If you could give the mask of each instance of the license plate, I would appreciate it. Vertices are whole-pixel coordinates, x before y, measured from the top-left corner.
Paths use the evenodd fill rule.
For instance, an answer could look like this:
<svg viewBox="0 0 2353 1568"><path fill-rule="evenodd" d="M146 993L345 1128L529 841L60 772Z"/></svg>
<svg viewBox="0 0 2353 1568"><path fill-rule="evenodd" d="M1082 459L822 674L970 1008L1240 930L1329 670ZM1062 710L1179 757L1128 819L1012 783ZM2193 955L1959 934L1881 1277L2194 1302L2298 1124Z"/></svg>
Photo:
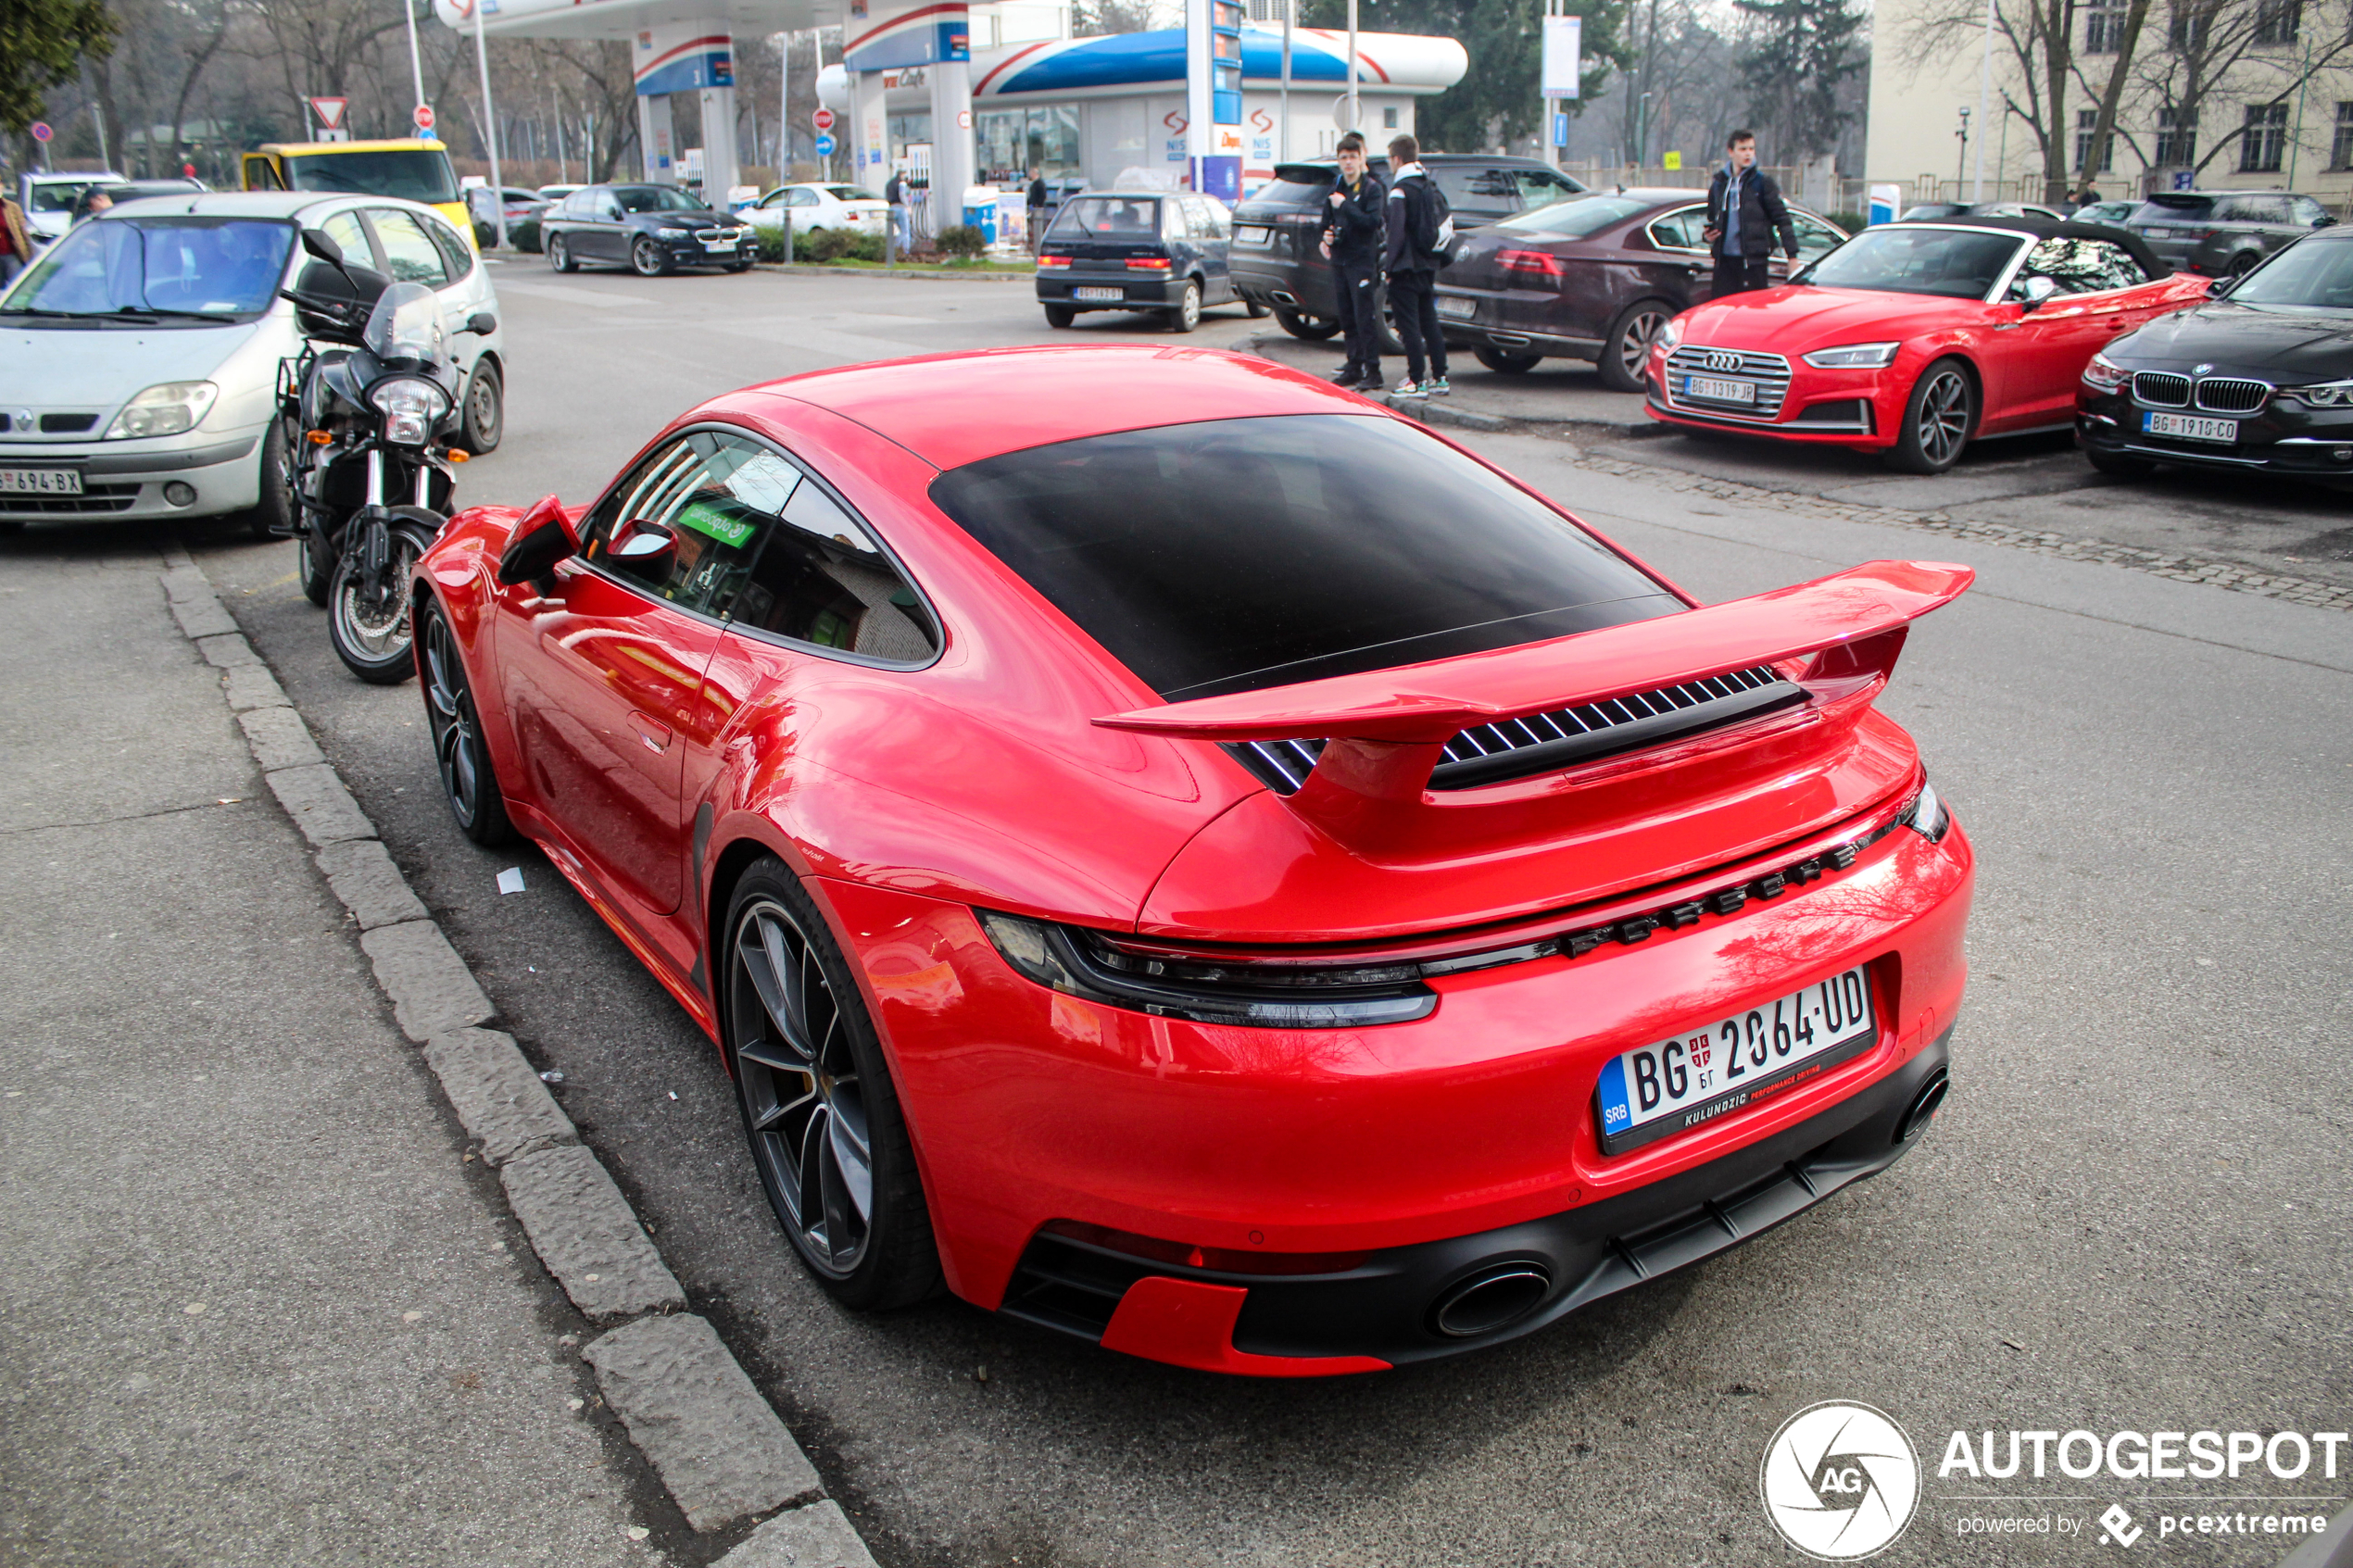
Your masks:
<svg viewBox="0 0 2353 1568"><path fill-rule="evenodd" d="M83 492L82 475L80 470L66 469L0 469L0 494L81 495Z"/></svg>
<svg viewBox="0 0 2353 1568"><path fill-rule="evenodd" d="M1470 318L1476 314L1478 304L1476 299L1464 296L1444 295L1438 298L1436 305L1437 313L1441 316L1460 319Z"/></svg>
<svg viewBox="0 0 2353 1568"><path fill-rule="evenodd" d="M1080 301L1124 301L1126 296L1124 288L1111 287L1076 287L1071 290L1071 298Z"/></svg>
<svg viewBox="0 0 2353 1568"><path fill-rule="evenodd" d="M737 242L731 239L713 239L703 242L704 248L709 251L729 251L736 248Z"/></svg>
<svg viewBox="0 0 2353 1568"><path fill-rule="evenodd" d="M1236 225L1233 231L1233 243L1246 245L1263 245L1268 243L1271 233L1269 229L1262 226Z"/></svg>
<svg viewBox="0 0 2353 1568"><path fill-rule="evenodd" d="M1756 388L1754 383L1698 376L1685 376L1681 392L1686 397L1725 402L1754 404L1756 399Z"/></svg>
<svg viewBox="0 0 2353 1568"><path fill-rule="evenodd" d="M2144 430L2148 434L2221 444L2236 445L2239 438L2240 420L2229 419L2205 418L2149 412L2144 414Z"/></svg>
<svg viewBox="0 0 2353 1568"><path fill-rule="evenodd" d="M1878 1035L1868 971L1859 967L1791 995L1614 1059L1603 1068L1597 1099L1603 1152L1614 1155L1689 1130L1760 1101L1868 1049Z"/></svg>

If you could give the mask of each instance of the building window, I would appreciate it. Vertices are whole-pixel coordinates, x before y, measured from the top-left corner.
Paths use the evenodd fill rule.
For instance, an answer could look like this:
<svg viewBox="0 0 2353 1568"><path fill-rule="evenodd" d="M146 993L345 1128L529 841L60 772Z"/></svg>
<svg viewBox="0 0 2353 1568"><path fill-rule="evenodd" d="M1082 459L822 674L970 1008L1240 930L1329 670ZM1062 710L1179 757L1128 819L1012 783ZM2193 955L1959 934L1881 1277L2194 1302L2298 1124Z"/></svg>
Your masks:
<svg viewBox="0 0 2353 1568"><path fill-rule="evenodd" d="M2240 170L2246 172L2276 172L2281 169L2284 157L2287 107L2284 103L2246 106Z"/></svg>
<svg viewBox="0 0 2353 1568"><path fill-rule="evenodd" d="M1399 109L1393 106L1388 106L1383 110L1383 128L1393 130L1399 128Z"/></svg>
<svg viewBox="0 0 2353 1568"><path fill-rule="evenodd" d="M2330 166L2331 170L2353 169L2353 102L2341 101L2337 104Z"/></svg>
<svg viewBox="0 0 2353 1568"><path fill-rule="evenodd" d="M2074 168L2078 173L2086 172L2093 150L2092 145L2098 118L2097 109L2078 110L2075 144ZM2104 174L2113 172L2115 136L2112 129L2097 171Z"/></svg>
<svg viewBox="0 0 2353 1568"><path fill-rule="evenodd" d="M2113 55L2120 52L2122 36L2128 6L2125 0L2088 0L2085 23L2084 52L2091 55Z"/></svg>
<svg viewBox="0 0 2353 1568"><path fill-rule="evenodd" d="M2300 26L2301 0L2259 0L2256 11L2253 43L2258 46L2289 46L2296 42Z"/></svg>
<svg viewBox="0 0 2353 1568"><path fill-rule="evenodd" d="M2194 111L2185 120L2180 119L2175 108L2161 108L2158 115L2154 158L2154 167L2168 168L2189 166L2195 164L2197 124Z"/></svg>
<svg viewBox="0 0 2353 1568"><path fill-rule="evenodd" d="M2190 0L2187 4L2178 5L2172 12L2170 38L2171 45L2177 52L2201 53L2208 46L2216 0Z"/></svg>
<svg viewBox="0 0 2353 1568"><path fill-rule="evenodd" d="M1279 24L1283 21L1289 0L1247 0L1247 9L1249 19L1253 22Z"/></svg>

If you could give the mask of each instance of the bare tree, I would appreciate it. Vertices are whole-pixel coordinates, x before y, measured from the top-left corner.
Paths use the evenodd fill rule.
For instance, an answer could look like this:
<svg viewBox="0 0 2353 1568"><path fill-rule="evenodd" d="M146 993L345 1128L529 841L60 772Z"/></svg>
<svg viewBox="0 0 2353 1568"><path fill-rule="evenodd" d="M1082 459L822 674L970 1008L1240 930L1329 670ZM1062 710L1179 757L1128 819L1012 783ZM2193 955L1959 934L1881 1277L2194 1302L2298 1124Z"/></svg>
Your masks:
<svg viewBox="0 0 2353 1568"><path fill-rule="evenodd" d="M2284 123L2288 103L2316 74L2343 61L2353 43L2342 19L2316 28L2302 0L2179 0L2170 14L2166 47L2144 57L2139 74L2143 88L2175 129L2167 167L2185 167L2201 171L2235 148L2244 167L2256 170L2275 160L2255 157L2245 130L2200 137L2196 132L2208 105L2221 94L2274 110ZM2280 137L2269 146L2284 144L2288 128L2282 122Z"/></svg>

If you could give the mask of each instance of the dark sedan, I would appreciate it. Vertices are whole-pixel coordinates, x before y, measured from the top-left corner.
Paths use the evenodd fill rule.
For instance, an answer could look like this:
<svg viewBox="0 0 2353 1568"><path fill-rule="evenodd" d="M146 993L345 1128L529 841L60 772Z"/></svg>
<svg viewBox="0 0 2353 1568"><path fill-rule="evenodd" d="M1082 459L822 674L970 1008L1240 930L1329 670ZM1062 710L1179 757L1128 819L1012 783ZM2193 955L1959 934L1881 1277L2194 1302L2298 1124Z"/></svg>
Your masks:
<svg viewBox="0 0 2353 1568"><path fill-rule="evenodd" d="M646 277L664 274L681 267L718 266L736 272L747 271L759 257L757 232L735 219L713 211L682 189L660 184L586 185L544 211L540 218L541 240L552 269L566 273L585 263L624 266Z"/></svg>
<svg viewBox="0 0 2353 1568"><path fill-rule="evenodd" d="M1704 233L1706 208L1702 192L1677 188L1588 194L1499 221L1466 238L1456 260L1439 274L1437 308L1449 344L1470 347L1481 364L1497 372L1524 373L1547 357L1596 361L1604 385L1622 392L1641 392L1651 344L1668 320L1712 293L1713 263ZM1791 207L1803 260L1810 260L1843 244L1845 232L1812 213ZM1771 261L1771 282L1784 282L1788 264L1777 254Z"/></svg>
<svg viewBox="0 0 2353 1568"><path fill-rule="evenodd" d="M1155 312L1164 315L1172 331L1189 333L1198 325L1202 307L1237 299L1228 261L1231 220L1222 204L1201 195L1144 193L1089 193L1068 198L1047 230L1038 251L1036 290L1050 327L1067 328L1081 311L1108 309Z"/></svg>
<svg viewBox="0 0 2353 1568"><path fill-rule="evenodd" d="M2237 280L2217 280L2209 301L2158 319L2109 345L2089 361L2079 388L2076 425L2079 440L2095 468L2119 477L2142 477L2161 462L2228 470L2353 478L2353 232L2340 231L2307 238Z"/></svg>
<svg viewBox="0 0 2353 1568"><path fill-rule="evenodd" d="M2285 192L2215 192L2187 191L2155 193L2129 220L2130 226L2159 258L2178 270L2224 277L2243 274L2264 258L2314 231L2332 226L2334 221L2314 197Z"/></svg>

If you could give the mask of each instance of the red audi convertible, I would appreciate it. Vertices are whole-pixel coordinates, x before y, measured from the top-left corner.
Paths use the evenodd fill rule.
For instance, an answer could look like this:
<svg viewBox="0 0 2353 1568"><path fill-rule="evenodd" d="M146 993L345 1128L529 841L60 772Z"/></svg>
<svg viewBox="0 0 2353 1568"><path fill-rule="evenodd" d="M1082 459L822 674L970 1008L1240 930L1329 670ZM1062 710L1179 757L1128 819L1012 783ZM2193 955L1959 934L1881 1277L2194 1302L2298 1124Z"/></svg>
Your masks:
<svg viewBox="0 0 2353 1568"><path fill-rule="evenodd" d="M717 1043L736 1085L755 1165L799 1257L842 1303L883 1309L936 1290L1133 1355L1217 1372L1300 1376L1369 1371L1503 1341L1774 1226L1914 1148L1944 1093L1973 863L1906 733L1874 708L1912 622L1966 589L1965 568L1887 561L1706 608L1548 501L1413 421L1264 360L1210 351L1107 345L973 354L821 371L717 397L662 431L587 508L475 508L454 519L416 575L419 666L443 782L460 827L478 841L527 833Z"/></svg>
<svg viewBox="0 0 2353 1568"><path fill-rule="evenodd" d="M2116 336L2206 297L2208 279L2172 275L2138 237L2106 226L1994 218L1957 223L1909 223L1869 229L1794 275L1787 285L1707 302L1673 320L1653 343L1646 385L1651 418L1689 428L1728 430L1877 452L1899 470L1931 474L1950 468L1972 438L2071 427L2077 383L2092 355Z"/></svg>

